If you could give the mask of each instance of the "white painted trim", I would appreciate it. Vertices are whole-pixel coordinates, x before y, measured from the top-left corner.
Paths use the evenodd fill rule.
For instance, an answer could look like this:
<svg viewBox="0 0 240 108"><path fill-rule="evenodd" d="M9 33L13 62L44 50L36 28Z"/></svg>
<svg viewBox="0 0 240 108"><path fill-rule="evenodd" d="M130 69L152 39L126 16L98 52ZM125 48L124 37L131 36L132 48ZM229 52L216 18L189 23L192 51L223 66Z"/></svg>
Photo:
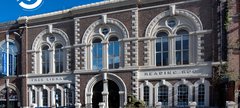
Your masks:
<svg viewBox="0 0 240 108"><path fill-rule="evenodd" d="M158 103L158 87L162 85L166 85L168 88L168 107L171 107L172 105L172 101L173 97L171 96L173 96L172 91L172 84L169 82L163 79L163 80L160 81L162 82L158 82L155 86L155 104Z"/></svg>
<svg viewBox="0 0 240 108"><path fill-rule="evenodd" d="M193 89L193 84L185 79L181 79L181 81L178 81L178 82L174 84L174 105L172 106L178 106L178 86L182 84L186 85L187 87L188 85L188 101L192 101L193 99L192 100L193 96L193 93L192 95Z"/></svg>
<svg viewBox="0 0 240 108"><path fill-rule="evenodd" d="M203 106L207 106L205 107L209 106L209 102L210 88L209 89L210 85L210 82L209 81L204 79L205 78L201 78L201 79L197 81L194 83L195 91L195 100L198 104L198 88L200 84L204 84L204 89L205 89L204 93L205 92L204 98L205 102L204 100L205 105Z"/></svg>
<svg viewBox="0 0 240 108"><path fill-rule="evenodd" d="M140 100L144 101L144 86L148 86L149 88L149 106L146 107L153 107L153 97L154 99L153 95L153 91L154 87L150 81L149 83L146 79L145 82L140 84L139 88L140 86Z"/></svg>

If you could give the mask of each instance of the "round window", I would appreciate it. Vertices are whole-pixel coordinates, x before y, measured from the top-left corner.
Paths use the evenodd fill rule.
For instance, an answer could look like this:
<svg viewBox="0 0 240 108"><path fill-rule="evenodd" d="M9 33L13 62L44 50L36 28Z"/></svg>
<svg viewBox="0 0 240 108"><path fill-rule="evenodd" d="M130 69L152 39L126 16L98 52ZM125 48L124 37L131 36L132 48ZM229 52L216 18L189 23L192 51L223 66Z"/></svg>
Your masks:
<svg viewBox="0 0 240 108"><path fill-rule="evenodd" d="M101 32L103 33L101 34L107 35L109 33L109 29L107 28L103 28Z"/></svg>
<svg viewBox="0 0 240 108"><path fill-rule="evenodd" d="M167 25L172 28L176 26L177 24L177 23L175 19L172 18L167 20Z"/></svg>

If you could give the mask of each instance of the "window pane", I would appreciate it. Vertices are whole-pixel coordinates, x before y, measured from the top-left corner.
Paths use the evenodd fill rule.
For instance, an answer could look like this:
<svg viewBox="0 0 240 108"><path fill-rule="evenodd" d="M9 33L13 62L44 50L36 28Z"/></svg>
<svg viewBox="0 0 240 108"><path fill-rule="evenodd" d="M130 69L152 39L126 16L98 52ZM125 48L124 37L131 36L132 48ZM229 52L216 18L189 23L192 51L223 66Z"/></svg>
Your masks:
<svg viewBox="0 0 240 108"><path fill-rule="evenodd" d="M159 43L156 43L156 52L162 51L161 50L161 42L157 42ZM159 40L159 39L158 38L158 40Z"/></svg>
<svg viewBox="0 0 240 108"><path fill-rule="evenodd" d="M93 51L91 52L93 52L92 56L93 54L92 60L93 66L92 64L93 69L102 69L102 44L100 43L93 43Z"/></svg>
<svg viewBox="0 0 240 108"><path fill-rule="evenodd" d="M144 86L144 101L146 104L147 107L149 104L149 87L148 86Z"/></svg>
<svg viewBox="0 0 240 108"><path fill-rule="evenodd" d="M120 48L119 41L118 43L117 39L112 39L109 43L108 53L109 69L118 68L119 68L120 59L119 54L120 56L119 52Z"/></svg>
<svg viewBox="0 0 240 108"><path fill-rule="evenodd" d="M187 51L183 51L183 64L189 64L189 52Z"/></svg>
<svg viewBox="0 0 240 108"><path fill-rule="evenodd" d="M169 50L168 45L168 34L164 32L159 32L158 34L157 32L157 36L158 38L156 40L156 66L159 66L168 65L168 48Z"/></svg>
<svg viewBox="0 0 240 108"><path fill-rule="evenodd" d="M42 73L45 74L49 73L49 57L50 53L47 46L45 46L44 48L43 46L42 53Z"/></svg>
<svg viewBox="0 0 240 108"><path fill-rule="evenodd" d="M180 85L178 88L178 105L182 107L184 107L185 105L185 108L188 104L188 86L184 85Z"/></svg>
<svg viewBox="0 0 240 108"><path fill-rule="evenodd" d="M164 85L160 86L158 88L158 102L163 102L161 103L165 106L168 105L168 87Z"/></svg>
<svg viewBox="0 0 240 108"><path fill-rule="evenodd" d="M179 65L181 64L181 53L182 52L178 51L176 53L176 64Z"/></svg>
<svg viewBox="0 0 240 108"><path fill-rule="evenodd" d="M168 38L166 37L162 37L163 45L163 51L168 51Z"/></svg>
<svg viewBox="0 0 240 108"><path fill-rule="evenodd" d="M63 58L63 52L62 45L57 45L55 49L55 69L56 73L64 72L63 71L63 60L64 56Z"/></svg>
<svg viewBox="0 0 240 108"><path fill-rule="evenodd" d="M163 64L164 66L168 65L168 52L164 52L163 55Z"/></svg>
<svg viewBox="0 0 240 108"><path fill-rule="evenodd" d="M61 106L61 90L58 89L54 92L56 92L55 97L57 106Z"/></svg>
<svg viewBox="0 0 240 108"><path fill-rule="evenodd" d="M188 35L184 35L183 38L183 49L189 49L189 36Z"/></svg>
<svg viewBox="0 0 240 108"><path fill-rule="evenodd" d="M43 98L42 96L43 102L43 106L48 106L48 94L47 90L43 90Z"/></svg>
<svg viewBox="0 0 240 108"><path fill-rule="evenodd" d="M181 37L176 37L176 50L181 50Z"/></svg>
<svg viewBox="0 0 240 108"><path fill-rule="evenodd" d="M156 66L161 66L161 60L162 62L161 57L161 53L156 53Z"/></svg>
<svg viewBox="0 0 240 108"><path fill-rule="evenodd" d="M203 84L200 84L198 88L198 105L200 106L204 106L205 102L204 104L205 99L204 101L205 92L205 88Z"/></svg>
<svg viewBox="0 0 240 108"><path fill-rule="evenodd" d="M36 101L35 98L36 100L35 90L32 90L32 103L36 103Z"/></svg>

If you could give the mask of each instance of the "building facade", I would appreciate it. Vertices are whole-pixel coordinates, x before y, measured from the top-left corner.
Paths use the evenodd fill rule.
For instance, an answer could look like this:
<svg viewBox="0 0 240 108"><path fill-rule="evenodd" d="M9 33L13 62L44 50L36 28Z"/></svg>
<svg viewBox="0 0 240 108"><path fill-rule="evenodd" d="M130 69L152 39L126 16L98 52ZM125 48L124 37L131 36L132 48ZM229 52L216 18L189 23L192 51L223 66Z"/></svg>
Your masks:
<svg viewBox="0 0 240 108"><path fill-rule="evenodd" d="M17 40L10 38L10 46L15 55L20 54L19 58L21 62L20 67L16 66L21 71L15 77L10 75L6 78L10 79L8 88L15 92L17 98L18 106L25 107L36 106L40 107L67 106L71 107L78 106L97 108L100 102L104 102L110 108L124 107L127 103L127 96L131 95L145 102L146 107L155 107L157 102L162 102L162 105L170 107L184 107L188 106L189 102L196 102L199 107L206 107L218 105L218 99L214 98L220 92L216 92L214 76L217 72L216 67L222 64L222 57L223 53L219 53L223 47L218 45L224 45L222 40L219 41L219 11L220 1L208 0L124 0L114 1L104 1L97 3L85 5L61 11L28 17L21 17L17 20L18 30L11 33L14 37L17 33L21 38L16 36ZM9 65L19 62L19 60L14 61L12 57L5 57L10 59ZM0 90L4 90L4 81L1 80ZM5 37L0 43L4 48ZM11 31L8 27L6 31Z"/></svg>

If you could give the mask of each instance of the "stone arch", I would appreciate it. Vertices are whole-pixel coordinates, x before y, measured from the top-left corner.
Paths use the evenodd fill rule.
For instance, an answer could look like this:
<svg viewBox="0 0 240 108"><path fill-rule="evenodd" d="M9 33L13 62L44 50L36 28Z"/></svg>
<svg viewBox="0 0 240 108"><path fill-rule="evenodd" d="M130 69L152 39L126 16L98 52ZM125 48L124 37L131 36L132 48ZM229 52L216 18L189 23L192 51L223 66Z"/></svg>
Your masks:
<svg viewBox="0 0 240 108"><path fill-rule="evenodd" d="M189 90L188 88L188 94L189 92L188 97L188 101L192 101L193 99L192 100L193 94L192 95L193 88L193 84L189 81L188 81L185 79L181 79L181 81L178 81L178 82L174 84L174 105L177 106L178 104L178 86L183 84L184 85L188 86Z"/></svg>
<svg viewBox="0 0 240 108"><path fill-rule="evenodd" d="M116 83L119 88L120 102L120 106L123 107L124 105L125 103L126 105L127 95L127 89L125 84L123 80L118 76L112 73L108 73L107 76L108 76L107 79L110 80L111 80ZM95 84L103 79L102 76L103 73L101 74L96 75L89 80L86 86L85 91L85 104L88 105L92 103L93 92L93 88Z"/></svg>
<svg viewBox="0 0 240 108"><path fill-rule="evenodd" d="M203 26L201 21L200 18L196 17L198 16L194 14L194 13L184 9L176 9L175 14L176 15L183 16L187 18L195 24L194 26L195 30L194 28L195 31L203 30ZM155 36L153 35L154 31L153 31L156 26L161 19L166 17L171 16L171 14L170 10L166 11L165 11L156 16L149 24L146 30L145 37L150 37Z"/></svg>
<svg viewBox="0 0 240 108"><path fill-rule="evenodd" d="M42 40L45 35L50 34L57 34L63 38L62 42L65 42L61 44L63 44L63 46L69 46L70 45L70 41L67 34L62 30L57 28L53 28L52 31L52 33L49 33L47 29L44 30L39 33L35 39L32 45L32 50L38 50L39 46L41 46L41 43L44 41Z"/></svg>
<svg viewBox="0 0 240 108"><path fill-rule="evenodd" d="M20 103L21 105L20 101L21 102L20 92L16 85L15 85L11 83L10 84L9 82L8 87L12 89L16 92L17 96L18 103L21 107ZM6 89L6 85L2 85L1 87L0 85L0 91L4 89L5 87Z"/></svg>
<svg viewBox="0 0 240 108"><path fill-rule="evenodd" d="M155 103L159 102L158 101L158 87L164 85L168 87L168 106L172 106L172 98L173 100L172 95L172 84L170 82L163 80L162 81L157 83L155 86L155 94L156 92L155 99Z"/></svg>
<svg viewBox="0 0 240 108"><path fill-rule="evenodd" d="M209 88L211 84L210 83L207 79L206 81L205 78L201 78L201 79L197 81L194 83L195 91L195 100L198 104L198 92L199 88L198 90L200 84L204 84L205 90L205 94L204 99L205 97L204 101L205 100L204 104L205 102L205 106L209 106L209 93L210 89L209 91L210 88Z"/></svg>
<svg viewBox="0 0 240 108"><path fill-rule="evenodd" d="M154 99L153 95L153 91L154 87L152 83L147 80L146 80L142 83L141 83L139 87L140 87L140 99L144 101L144 87L147 86L149 87L149 103L148 107L153 107L154 102L153 104L153 97Z"/></svg>
<svg viewBox="0 0 240 108"><path fill-rule="evenodd" d="M119 28L121 31L123 37L121 38L128 38L129 36L129 35L128 31L126 27L123 23L116 19L110 18L108 18L106 22L106 24L101 20L101 19L94 22L88 27L84 34L82 39L82 43L85 44L89 43L91 38L91 35L94 31L97 26L101 25L105 25L111 24Z"/></svg>

